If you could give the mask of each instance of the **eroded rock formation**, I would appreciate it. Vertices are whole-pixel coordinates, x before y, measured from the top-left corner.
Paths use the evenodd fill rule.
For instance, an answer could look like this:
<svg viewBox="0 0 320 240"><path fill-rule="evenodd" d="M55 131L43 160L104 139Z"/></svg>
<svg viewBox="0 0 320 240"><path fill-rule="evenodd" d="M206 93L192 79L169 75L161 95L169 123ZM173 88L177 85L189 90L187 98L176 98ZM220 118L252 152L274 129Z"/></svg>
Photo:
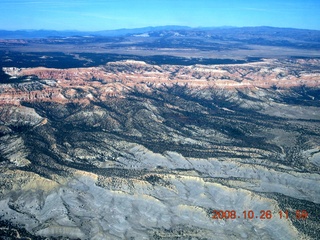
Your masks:
<svg viewBox="0 0 320 240"><path fill-rule="evenodd" d="M113 62L101 67L66 69L27 68L23 69L5 68L5 72L13 77L8 82L0 85L0 211L1 223L6 234L39 237L60 237L78 239L316 239L319 230L320 192L316 187L320 180L320 135L319 60L298 60L267 60L261 62L238 65L202 65L186 66L164 65L159 66L133 61ZM236 211L238 215L233 219L212 219L213 210ZM309 215L307 220L296 219L296 211L307 210ZM258 218L244 219L243 212L253 210ZM260 219L261 211L272 211L272 219ZM279 211L288 211L289 217L280 218Z"/></svg>
<svg viewBox="0 0 320 240"><path fill-rule="evenodd" d="M4 68L5 72L12 77L12 81L23 78L25 80L20 83L9 84L2 84L0 87L0 103L18 104L23 101L30 102L36 101L73 102L105 101L109 97L122 97L129 92L136 88L142 91L151 91L155 88L171 87L175 85L186 86L191 89L202 89L207 88L228 89L283 88L302 86L312 87L320 85L320 79L319 60L293 60L289 61L269 60L262 62L244 64L224 65L200 65L188 66L166 65L159 66L137 61L125 61L108 63L106 66L85 68L67 69L29 68L22 69L14 68Z"/></svg>

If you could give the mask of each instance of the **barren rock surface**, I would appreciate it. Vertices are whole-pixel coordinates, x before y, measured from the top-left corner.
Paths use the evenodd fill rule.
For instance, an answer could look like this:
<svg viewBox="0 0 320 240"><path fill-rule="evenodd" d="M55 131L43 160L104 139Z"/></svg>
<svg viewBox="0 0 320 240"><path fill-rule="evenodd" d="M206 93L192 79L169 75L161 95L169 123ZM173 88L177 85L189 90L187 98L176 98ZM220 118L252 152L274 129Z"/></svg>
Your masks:
<svg viewBox="0 0 320 240"><path fill-rule="evenodd" d="M320 82L320 71L318 68L320 60L290 60L292 61L267 60L260 62L241 64L217 65L195 65L191 66L163 65L160 66L143 63L145 62L128 60L120 62L112 62L102 67L66 69L30 68L20 69L11 67L3 69L5 73L11 76L13 82L18 78L23 78L24 82L17 84L2 84L0 90L0 103L18 104L23 101L29 102L36 101L51 101L64 103L71 102L105 101L109 97L124 97L125 94L137 88L141 91L150 92L154 89L176 86L186 86L191 89L198 90L206 88L227 89L250 89L287 88L301 86L306 86L310 87L319 86Z"/></svg>
<svg viewBox="0 0 320 240"><path fill-rule="evenodd" d="M2 223L8 224L14 233L23 229L33 236L79 239L316 239L320 226L319 152L320 136L319 59L297 59L293 60L265 60L261 62L243 64L178 66L174 65L153 65L137 61L112 62L100 67L69 69L27 68L3 68L12 77L9 83L0 84L0 181L1 185L0 214ZM213 219L213 210L233 210L237 212L235 219ZM296 219L296 210L306 210L309 214L308 219ZM261 211L272 211L271 219L260 219ZM244 218L244 213L252 210L255 214L253 219ZM288 219L279 217L279 211L288 211Z"/></svg>

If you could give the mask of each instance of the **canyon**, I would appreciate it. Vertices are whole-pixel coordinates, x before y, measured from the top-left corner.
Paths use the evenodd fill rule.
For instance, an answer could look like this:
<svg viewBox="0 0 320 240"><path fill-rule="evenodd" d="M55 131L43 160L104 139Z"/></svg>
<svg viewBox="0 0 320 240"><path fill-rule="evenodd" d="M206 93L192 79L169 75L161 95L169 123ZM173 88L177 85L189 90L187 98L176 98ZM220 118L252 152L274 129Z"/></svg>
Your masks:
<svg viewBox="0 0 320 240"><path fill-rule="evenodd" d="M67 69L37 68L17 68L13 67L3 68L4 72L9 75L14 84L9 83L0 85L0 103L7 104L19 104L24 101L30 102L37 101L69 102L78 101L104 101L109 97L118 97L122 96L136 88L142 91L146 91L150 92L154 89L166 87L179 86L184 86L191 89L203 89L207 88L222 89L261 89L275 88L284 89L301 86L312 87L319 86L320 80L320 72L318 68L320 61L319 59L305 60L301 59L288 61L281 61L274 59L269 59L264 61L244 64L212 65L195 65L191 66L169 65L153 65L138 61L129 60L117 62L111 62L103 66L98 67ZM20 83L15 80L21 80Z"/></svg>
<svg viewBox="0 0 320 240"><path fill-rule="evenodd" d="M237 48L234 42L256 42L249 38L255 33L242 34L242 29L236 34L220 29L228 40L216 50L201 51L200 47L208 48L213 41L209 31L180 30L176 36L172 31L148 32L143 37L130 35L120 39L131 46L111 47L104 51L116 51L119 47L125 53L129 47L140 45L140 55L107 55L110 53L88 54L90 43L97 49L119 43L119 37L111 39L88 37L4 40L0 42L0 48L6 48L7 52L1 52L0 93L0 236L5 239L236 239L317 239L320 228L320 174L320 60L314 50L317 32L295 31L305 36L300 46L290 30L278 30L293 43L281 48L283 42L263 28L258 42L260 47L269 44L258 58L247 58L238 53L227 60L222 55L218 62L215 56L221 54L220 47ZM190 50L176 51L180 41L197 52L196 58L176 55L190 54ZM284 56L282 52L268 52L274 45L297 55L305 51L305 56ZM43 51L48 45L66 50L71 46L78 51L60 53ZM153 52L168 51L171 55L152 56ZM216 211L235 215L214 217ZM259 46L255 45L253 52L258 55ZM212 57L201 60L201 55ZM35 45L42 45L32 52ZM199 46L199 38L205 42ZM239 39L233 39L238 33Z"/></svg>

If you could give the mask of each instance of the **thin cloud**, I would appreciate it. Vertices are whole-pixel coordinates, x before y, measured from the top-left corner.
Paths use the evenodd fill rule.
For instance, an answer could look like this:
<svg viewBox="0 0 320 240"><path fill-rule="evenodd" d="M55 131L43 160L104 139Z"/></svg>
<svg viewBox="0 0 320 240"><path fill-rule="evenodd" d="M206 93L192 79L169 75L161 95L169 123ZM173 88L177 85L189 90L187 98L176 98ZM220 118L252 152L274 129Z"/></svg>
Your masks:
<svg viewBox="0 0 320 240"><path fill-rule="evenodd" d="M122 17L117 17L111 16L104 14L88 13L81 13L78 15L85 17L95 18L100 19L115 20L128 20L128 18Z"/></svg>
<svg viewBox="0 0 320 240"><path fill-rule="evenodd" d="M241 10L251 11L260 12L265 12L274 13L278 11L269 10L271 9L261 8L241 8Z"/></svg>

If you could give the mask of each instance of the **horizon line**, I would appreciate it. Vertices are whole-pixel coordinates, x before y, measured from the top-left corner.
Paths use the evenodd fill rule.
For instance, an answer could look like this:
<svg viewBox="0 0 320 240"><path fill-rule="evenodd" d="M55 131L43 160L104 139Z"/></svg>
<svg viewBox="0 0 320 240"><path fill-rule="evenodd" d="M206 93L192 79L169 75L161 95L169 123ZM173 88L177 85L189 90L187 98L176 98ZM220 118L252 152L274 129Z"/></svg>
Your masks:
<svg viewBox="0 0 320 240"><path fill-rule="evenodd" d="M183 28L192 30L193 29L211 29L238 28L267 28L288 29L306 30L315 31L320 31L320 29L297 28L293 27L281 27L264 25L254 26L230 26L226 25L220 26L199 26L195 27L180 25L158 25L156 26L146 26L142 27L126 28L127 27L112 29L90 30L68 29L49 29L51 28L46 29L42 28L36 29L0 29L0 31L14 32L19 31L46 31L67 32L89 32L87 33L93 32L91 33L97 32L110 31L131 30L139 30L150 28L173 28ZM175 29L178 30L180 29Z"/></svg>

